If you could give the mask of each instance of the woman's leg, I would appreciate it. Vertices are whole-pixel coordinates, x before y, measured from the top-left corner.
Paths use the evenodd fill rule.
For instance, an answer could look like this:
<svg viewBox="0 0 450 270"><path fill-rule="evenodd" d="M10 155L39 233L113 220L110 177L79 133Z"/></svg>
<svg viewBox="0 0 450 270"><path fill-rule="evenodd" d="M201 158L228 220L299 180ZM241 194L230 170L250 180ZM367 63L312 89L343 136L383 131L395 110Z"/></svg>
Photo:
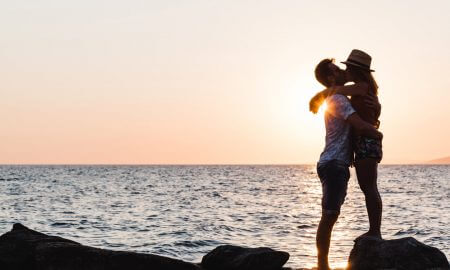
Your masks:
<svg viewBox="0 0 450 270"><path fill-rule="evenodd" d="M355 163L355 167L359 185L363 192L365 196L366 206L368 214L370 227L368 232L362 236L372 236L381 238L381 233L380 226L381 228L382 208L382 202L377 186L377 171L378 163L376 159L368 158L364 159L358 160Z"/></svg>

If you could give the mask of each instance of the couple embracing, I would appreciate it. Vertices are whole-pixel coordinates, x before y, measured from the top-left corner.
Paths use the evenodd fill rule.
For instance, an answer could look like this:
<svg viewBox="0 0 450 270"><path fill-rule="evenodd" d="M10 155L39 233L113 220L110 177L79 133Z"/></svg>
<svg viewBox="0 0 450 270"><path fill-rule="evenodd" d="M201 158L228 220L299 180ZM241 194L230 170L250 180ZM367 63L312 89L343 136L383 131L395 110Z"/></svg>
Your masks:
<svg viewBox="0 0 450 270"><path fill-rule="evenodd" d="M326 144L317 164L317 170L322 186L322 213L316 236L316 243L318 251L318 270L330 270L328 263L328 254L332 229L339 216L341 206L344 202L347 190L347 184L350 176L349 167L354 164L359 185L365 196L366 205L370 226L369 231L359 237L372 237L381 238L380 230L382 213L382 203L377 186L377 168L382 156L382 148L381 143L383 135L378 131L381 106L378 101L377 94L378 85L372 75L371 62L371 57L366 53L360 50L353 50L346 61L341 63L346 64L346 71L334 64L334 59L324 59L316 66L315 73L316 79L327 88L314 96L310 102L310 109L314 114L325 100L328 106L325 112Z"/></svg>

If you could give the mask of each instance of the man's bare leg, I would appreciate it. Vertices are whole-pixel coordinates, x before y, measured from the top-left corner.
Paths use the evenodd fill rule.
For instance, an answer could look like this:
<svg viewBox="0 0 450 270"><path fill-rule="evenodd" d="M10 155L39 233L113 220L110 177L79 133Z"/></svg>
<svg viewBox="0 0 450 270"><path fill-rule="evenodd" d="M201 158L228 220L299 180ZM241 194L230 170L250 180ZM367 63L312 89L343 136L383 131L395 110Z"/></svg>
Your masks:
<svg viewBox="0 0 450 270"><path fill-rule="evenodd" d="M322 214L320 222L318 228L316 238L316 243L318 254L318 270L329 270L328 257L330 242L331 234L333 227L337 220L339 213L337 212L333 212L322 210Z"/></svg>

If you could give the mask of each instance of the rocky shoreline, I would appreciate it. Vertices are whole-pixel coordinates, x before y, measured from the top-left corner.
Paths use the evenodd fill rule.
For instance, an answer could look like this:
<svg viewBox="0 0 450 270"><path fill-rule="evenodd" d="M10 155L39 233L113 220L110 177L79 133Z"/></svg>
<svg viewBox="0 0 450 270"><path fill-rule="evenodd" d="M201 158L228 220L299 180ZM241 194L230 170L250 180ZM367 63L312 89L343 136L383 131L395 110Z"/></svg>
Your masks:
<svg viewBox="0 0 450 270"><path fill-rule="evenodd" d="M0 269L5 270L115 270L123 269L134 270L152 269L157 270L267 270L294 269L282 267L289 260L289 253L264 247L256 248L251 248L227 245L219 246L204 256L200 263L192 263L157 255L122 251L115 251L85 246L77 242L60 237L47 235L30 229L18 223L13 225L12 230L0 236ZM438 249L426 245L410 237L392 240L382 240L363 238L356 242L349 256L349 270L395 269L399 270L450 269L446 256ZM306 268L297 268L296 270L306 270Z"/></svg>

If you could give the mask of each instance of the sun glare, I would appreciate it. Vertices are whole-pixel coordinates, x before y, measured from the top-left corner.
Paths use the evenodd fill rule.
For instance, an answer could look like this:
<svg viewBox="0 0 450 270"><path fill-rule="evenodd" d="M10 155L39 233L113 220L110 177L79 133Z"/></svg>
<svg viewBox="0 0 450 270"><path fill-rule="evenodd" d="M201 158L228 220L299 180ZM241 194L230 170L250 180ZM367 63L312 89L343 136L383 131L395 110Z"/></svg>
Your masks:
<svg viewBox="0 0 450 270"><path fill-rule="evenodd" d="M319 109L318 113L321 115L323 115L327 109L327 104L328 103L324 102L323 103Z"/></svg>

